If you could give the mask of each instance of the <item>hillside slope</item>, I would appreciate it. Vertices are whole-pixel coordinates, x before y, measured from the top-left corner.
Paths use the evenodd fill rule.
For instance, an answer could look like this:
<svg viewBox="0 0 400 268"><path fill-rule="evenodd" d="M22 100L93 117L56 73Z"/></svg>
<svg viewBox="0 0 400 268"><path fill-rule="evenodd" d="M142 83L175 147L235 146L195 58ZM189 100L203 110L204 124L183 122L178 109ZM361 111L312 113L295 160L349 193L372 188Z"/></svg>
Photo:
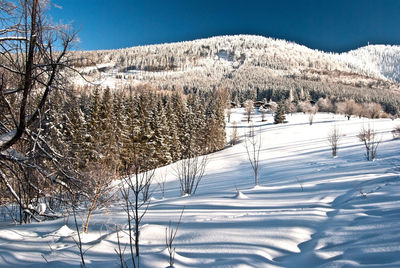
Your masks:
<svg viewBox="0 0 400 268"><path fill-rule="evenodd" d="M194 196L179 197L179 184L176 180L173 165L157 170L157 177L167 173L167 190L164 200L155 182L153 197L141 229L142 267L164 267L168 266L164 234L170 220L175 225L184 206L185 210L175 243L177 253L175 267L339 267L347 266L380 267L396 267L400 265L400 221L400 207L399 152L400 140L392 140L391 129L400 121L384 119L370 120L353 118L349 121L343 117L330 114L317 114L313 126L308 125L308 116L301 114L287 116L288 124L274 125L270 115L267 122L260 122L260 114L253 117L257 137L261 137L262 142L260 158L260 186L254 187L252 171L243 142L210 155L205 176ZM22 226L0 226L0 267L62 267L79 266L78 249L73 239L77 239L72 217ZM125 261L131 265L129 259L126 215L120 202L116 202L110 207L94 212L88 234L82 236L86 264L95 267L119 267L119 260L114 251L117 247L116 223L122 230L119 235L125 252ZM376 129L381 139L376 162L365 161L363 144L356 137L361 127L369 125ZM335 123L343 135L337 158L332 158L327 139L327 133ZM241 134L247 133L249 125L243 121L245 111L238 109L232 115L232 120L237 121ZM78 215L79 224L84 217L83 213ZM227 128L229 133L233 125L228 124Z"/></svg>
<svg viewBox="0 0 400 268"><path fill-rule="evenodd" d="M368 69L372 73L378 74L380 76L392 81L400 82L400 46L380 45L370 45L365 47L364 47L341 54L344 58L344 60L349 62L356 66L360 69Z"/></svg>
<svg viewBox="0 0 400 268"><path fill-rule="evenodd" d="M320 97L327 97L340 100L352 98L359 102L376 102L381 104L388 113L396 114L400 109L400 86L397 82L398 78L399 46L369 46L341 54L327 53L302 46L292 42L258 36L244 35L235 36L222 36L185 42L135 47L116 50L75 52L74 57L82 59L77 61L76 65L86 77L104 87L120 88L149 84L161 90L171 90L182 89L187 92L194 90L212 90L216 88L226 88L235 93L241 101L248 98L259 99L265 98L277 100L291 96L303 99L310 95L315 101ZM84 85L85 81L77 76L75 84Z"/></svg>

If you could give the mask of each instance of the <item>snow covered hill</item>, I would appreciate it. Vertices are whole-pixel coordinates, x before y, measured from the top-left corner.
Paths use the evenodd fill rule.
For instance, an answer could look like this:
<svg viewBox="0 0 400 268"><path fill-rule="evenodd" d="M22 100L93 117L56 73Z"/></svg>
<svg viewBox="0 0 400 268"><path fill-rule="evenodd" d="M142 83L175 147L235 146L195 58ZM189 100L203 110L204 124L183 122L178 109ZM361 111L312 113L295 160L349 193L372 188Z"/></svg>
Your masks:
<svg viewBox="0 0 400 268"><path fill-rule="evenodd" d="M375 102L381 104L387 113L396 114L400 111L399 56L400 46L369 46L341 54L329 53L311 49L289 41L250 35L236 35L234 36L221 36L184 42L134 47L115 50L74 52L77 67L87 79L102 87L119 88L135 87L144 85L153 87L159 90L197 90L210 91L216 88L225 88L238 95L240 103L249 98L273 98L275 102L287 97L294 92L306 90L315 102L321 97L341 100L346 99L354 99L358 102ZM89 85L82 77L77 76L74 84L85 89Z"/></svg>
<svg viewBox="0 0 400 268"><path fill-rule="evenodd" d="M142 267L168 267L165 240L165 229L171 221L175 225L184 206L185 210L175 242L176 252L176 267L400 267L400 197L399 156L400 140L393 140L391 132L394 126L400 124L400 120L380 119L373 120L353 118L349 121L338 115L320 113L315 116L313 125L309 125L308 115L300 114L288 115L286 124L274 125L271 114L264 123L257 113L252 119L256 134L262 141L260 160L259 186L254 187L253 175L244 144L240 143L210 155L206 173L195 195L181 197L172 165L157 170L157 177L167 173L166 195L163 200L157 184L153 185L153 198L143 222L141 233L142 257ZM72 216L57 220L21 226L0 224L0 267L62 267L79 266L80 259L78 249L74 241L77 237ZM120 236L126 262L131 267L128 250L125 246L128 242L126 216L121 203L115 202L112 206L95 212L92 219L88 234L83 235L83 246L86 264L92 267L120 267L118 257L113 250L118 247L115 225L119 225L122 230ZM381 141L377 159L373 162L365 160L363 144L356 137L361 128L369 125L376 130ZM332 158L326 135L336 123L343 137L339 145L338 157ZM244 120L244 110L236 109L231 116L231 121L237 121L240 136L249 131L249 125ZM232 124L227 124L227 136L233 128Z"/></svg>
<svg viewBox="0 0 400 268"><path fill-rule="evenodd" d="M215 69L219 72L231 71L242 67L251 66L264 67L270 70L270 75L279 76L292 76L317 71L333 72L336 76L338 72L351 73L372 78L394 81L398 81L399 46L371 45L341 54L329 53L311 49L295 43L284 40L251 35L236 35L232 36L220 36L192 41L134 47L123 49L103 51L89 51L75 52L85 59L80 64L86 66L110 64L106 68L99 67L100 72L125 73L140 72L142 76L162 72L162 76L178 71L190 72L194 67L201 67L205 69Z"/></svg>
<svg viewBox="0 0 400 268"><path fill-rule="evenodd" d="M400 82L400 46L380 45L370 45L365 47L364 47L341 54L344 58L355 66L360 69L364 69L368 72L374 73L392 81Z"/></svg>

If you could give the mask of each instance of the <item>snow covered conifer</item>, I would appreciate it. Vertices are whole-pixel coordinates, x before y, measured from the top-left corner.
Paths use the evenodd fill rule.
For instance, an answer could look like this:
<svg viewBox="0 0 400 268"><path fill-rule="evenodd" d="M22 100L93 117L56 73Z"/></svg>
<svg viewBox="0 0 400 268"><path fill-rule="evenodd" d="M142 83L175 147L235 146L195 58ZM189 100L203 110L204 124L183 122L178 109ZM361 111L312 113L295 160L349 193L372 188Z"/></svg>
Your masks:
<svg viewBox="0 0 400 268"><path fill-rule="evenodd" d="M285 119L286 121L285 110L285 106L283 102L279 102L277 110L274 116L274 123L277 124L284 123Z"/></svg>
<svg viewBox="0 0 400 268"><path fill-rule="evenodd" d="M168 142L168 132L169 132L167 123L167 119L165 114L165 110L163 105L161 96L157 95L156 99L157 103L153 108L152 116L151 125L153 132L152 139L154 143L154 159L156 162L156 166L162 166L171 163L172 159L170 152L170 145Z"/></svg>

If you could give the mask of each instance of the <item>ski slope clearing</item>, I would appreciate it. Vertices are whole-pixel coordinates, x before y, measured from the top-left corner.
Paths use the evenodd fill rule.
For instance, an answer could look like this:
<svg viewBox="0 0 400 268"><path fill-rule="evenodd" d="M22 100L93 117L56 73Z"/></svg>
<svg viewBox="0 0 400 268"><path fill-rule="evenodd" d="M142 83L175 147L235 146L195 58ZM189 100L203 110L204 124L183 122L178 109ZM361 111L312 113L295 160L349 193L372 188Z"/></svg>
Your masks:
<svg viewBox="0 0 400 268"><path fill-rule="evenodd" d="M174 227L184 206L185 209L174 245L176 249L175 267L389 267L400 267L400 197L399 156L400 140L393 139L391 132L394 126L400 124L400 120L382 119L373 120L353 118L349 122L344 116L320 113L315 115L314 124L309 125L307 114L288 115L286 124L274 125L272 115L267 116L267 122L261 122L261 117L257 114L252 117L256 135L261 135L261 142L259 185L255 187L252 171L243 141L209 156L206 173L194 196L181 197L172 165L157 170L158 175L167 174L166 194L164 200L155 182L152 201L144 218L141 233L141 267L168 267L168 261L165 242L165 229L171 220ZM79 249L74 242L77 238L73 216L61 219L21 226L2 223L0 227L0 267L67 267L80 265ZM110 207L96 211L92 217L88 233L82 237L86 265L90 267L119 267L119 260L114 250L118 247L117 242L116 223L123 230L127 230L127 223L121 200ZM364 146L356 137L362 127L369 125L376 130L381 141L376 161L366 161ZM338 157L332 158L327 136L335 123L343 136L339 144ZM249 126L245 120L244 109L233 110L231 122L237 121L240 135L248 132ZM120 237L126 263L131 267L128 248L128 236L121 230ZM228 138L233 124L227 124ZM80 223L85 217L83 213L77 216Z"/></svg>

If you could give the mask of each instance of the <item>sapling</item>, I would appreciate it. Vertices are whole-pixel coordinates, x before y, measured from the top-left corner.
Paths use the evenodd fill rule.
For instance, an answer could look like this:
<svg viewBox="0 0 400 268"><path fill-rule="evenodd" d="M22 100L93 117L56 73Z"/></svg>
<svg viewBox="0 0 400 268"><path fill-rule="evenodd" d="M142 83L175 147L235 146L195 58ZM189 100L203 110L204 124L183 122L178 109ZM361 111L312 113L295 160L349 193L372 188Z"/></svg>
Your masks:
<svg viewBox="0 0 400 268"><path fill-rule="evenodd" d="M166 244L169 256L169 267L173 267L175 260L175 255L176 249L174 245L173 244L178 230L181 223L182 218L185 207L184 207L181 212L179 220L177 224L176 228L173 228L170 220L168 227L166 228L165 237Z"/></svg>
<svg viewBox="0 0 400 268"><path fill-rule="evenodd" d="M328 138L327 138L331 148L332 152L332 156L335 157L337 156L338 145L340 140L342 137L342 135L336 125L336 123L328 135Z"/></svg>

